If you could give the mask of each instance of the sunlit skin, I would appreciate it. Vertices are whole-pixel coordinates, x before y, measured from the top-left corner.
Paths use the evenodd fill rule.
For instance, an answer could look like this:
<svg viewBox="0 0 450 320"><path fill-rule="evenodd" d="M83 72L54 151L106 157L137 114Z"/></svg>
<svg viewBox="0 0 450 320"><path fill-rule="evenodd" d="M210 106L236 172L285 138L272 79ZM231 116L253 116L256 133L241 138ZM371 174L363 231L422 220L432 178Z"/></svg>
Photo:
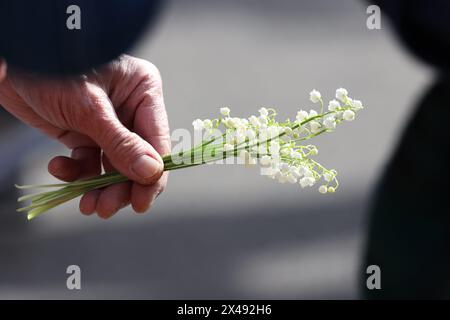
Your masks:
<svg viewBox="0 0 450 320"><path fill-rule="evenodd" d="M167 184L167 173L163 173L163 164L161 155L170 154L170 136L162 89L162 80L156 67L147 61L124 55L118 59L100 68L75 77L54 79L29 74L15 70L8 69L4 60L0 60L0 104L13 115L25 123L36 128L67 146L71 151L71 157L56 156L48 164L48 171L58 179L65 181L73 181L100 175L103 166L105 171L118 171L132 180L87 193L80 199L80 211L88 216L96 212L101 218L109 218L122 208L130 204L137 213L147 212Z"/></svg>

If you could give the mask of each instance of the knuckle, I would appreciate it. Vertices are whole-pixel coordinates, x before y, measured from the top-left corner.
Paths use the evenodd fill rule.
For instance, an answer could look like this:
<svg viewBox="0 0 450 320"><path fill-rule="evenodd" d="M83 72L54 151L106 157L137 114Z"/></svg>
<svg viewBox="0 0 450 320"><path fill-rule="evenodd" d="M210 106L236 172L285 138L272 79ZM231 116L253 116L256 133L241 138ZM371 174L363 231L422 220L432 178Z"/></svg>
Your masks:
<svg viewBox="0 0 450 320"><path fill-rule="evenodd" d="M142 59L138 59L139 63L139 64L144 71L145 69L146 74L147 74L153 79L161 79L161 75L160 70L157 68L158 67L149 61Z"/></svg>
<svg viewBox="0 0 450 320"><path fill-rule="evenodd" d="M90 114L93 112L100 114L108 109L109 103L108 98L105 93L101 88L97 87L92 87L85 90L85 97L87 97L86 101L83 105L87 106L85 108L87 112L86 114Z"/></svg>
<svg viewBox="0 0 450 320"><path fill-rule="evenodd" d="M156 83L157 82L162 88L162 78L160 70L153 64L149 62L147 69L148 69L150 74Z"/></svg>
<svg viewBox="0 0 450 320"><path fill-rule="evenodd" d="M138 137L135 133L125 133L124 131L118 130L118 132L113 135L109 141L109 146L108 144L107 149L117 157L121 159L128 159L130 156L129 149L137 145L137 141Z"/></svg>
<svg viewBox="0 0 450 320"><path fill-rule="evenodd" d="M72 119L72 126L79 128L85 131L90 131L97 126L97 123L101 120L106 117L109 103L104 93L102 93L101 89L84 83L76 95L77 101L68 101L64 104L73 106L68 110L69 114L68 118Z"/></svg>
<svg viewBox="0 0 450 320"><path fill-rule="evenodd" d="M153 89L142 92L140 97L141 101L140 100L139 108L146 109L150 112L147 113L151 116L151 119L160 123L167 123L167 115L162 95L162 93L159 93Z"/></svg>
<svg viewBox="0 0 450 320"><path fill-rule="evenodd" d="M141 76L143 80L143 83L147 83L151 85L152 90L154 90L158 92L162 92L162 79L161 74L159 70L154 64L150 62L145 60L141 60L140 65L140 69L142 73Z"/></svg>

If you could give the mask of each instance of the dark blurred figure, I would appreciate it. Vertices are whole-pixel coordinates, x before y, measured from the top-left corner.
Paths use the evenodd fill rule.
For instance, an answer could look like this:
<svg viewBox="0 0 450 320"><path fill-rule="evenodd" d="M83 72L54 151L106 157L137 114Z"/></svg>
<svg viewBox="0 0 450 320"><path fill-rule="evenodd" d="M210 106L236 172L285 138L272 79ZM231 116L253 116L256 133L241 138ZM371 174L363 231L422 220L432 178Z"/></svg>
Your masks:
<svg viewBox="0 0 450 320"><path fill-rule="evenodd" d="M409 49L424 61L434 66L438 72L438 78L422 99L412 120L407 127L397 149L390 162L378 187L371 215L369 238L366 255L362 271L363 275L361 283L365 299L410 299L431 298L442 299L450 297L450 211L448 203L450 196L450 131L447 122L450 117L450 1L446 0L433 1L419 0L378 0L382 14L389 16L400 37ZM381 268L381 290L367 290L366 285L366 266L375 264Z"/></svg>
<svg viewBox="0 0 450 320"><path fill-rule="evenodd" d="M0 57L4 57L8 64L8 68L14 66L28 71L51 74L73 74L83 72L93 67L104 64L127 52L140 36L147 26L154 24L162 6L163 0L135 0L131 1L117 0L42 0L38 1L20 0L0 0ZM77 28L68 27L74 14L79 18Z"/></svg>

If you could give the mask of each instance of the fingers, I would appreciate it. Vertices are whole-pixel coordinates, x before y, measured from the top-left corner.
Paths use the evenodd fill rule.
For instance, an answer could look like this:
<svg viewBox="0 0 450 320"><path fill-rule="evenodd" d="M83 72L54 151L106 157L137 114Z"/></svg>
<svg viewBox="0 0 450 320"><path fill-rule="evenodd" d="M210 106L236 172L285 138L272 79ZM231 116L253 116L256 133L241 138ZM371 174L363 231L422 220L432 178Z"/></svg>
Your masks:
<svg viewBox="0 0 450 320"><path fill-rule="evenodd" d="M0 83L6 76L6 61L4 59L0 58Z"/></svg>
<svg viewBox="0 0 450 320"><path fill-rule="evenodd" d="M81 175L80 173L79 179L85 179L100 175L101 173L101 150L97 147L79 147L72 150L71 158L75 160L79 163L80 167Z"/></svg>
<svg viewBox="0 0 450 320"><path fill-rule="evenodd" d="M120 209L128 205L130 200L131 182L126 182L122 183L116 184L98 190L94 190L87 193L81 198L79 207L81 212L86 215L90 215L96 212L98 216L104 219L108 219ZM106 157L103 157L102 161L106 172L109 172L115 170Z"/></svg>
<svg viewBox="0 0 450 320"><path fill-rule="evenodd" d="M171 148L170 141L169 126L167 116L162 97L155 97L156 101L149 98L144 99L142 103L138 107L135 115L134 126L135 132L151 144L162 156L170 154Z"/></svg>
<svg viewBox="0 0 450 320"><path fill-rule="evenodd" d="M102 190L102 191L98 197L96 205L96 211L100 217L106 219L110 217L116 213L120 209L128 205L129 203L131 187L131 182L124 182L122 183L114 184Z"/></svg>
<svg viewBox="0 0 450 320"><path fill-rule="evenodd" d="M158 69L150 63L141 62L138 72L144 80L136 87L126 103L132 109L136 109L133 122L134 131L153 146L159 154L163 156L169 154L171 150L170 141L170 133L167 115L165 107L162 86L162 81Z"/></svg>
<svg viewBox="0 0 450 320"><path fill-rule="evenodd" d="M102 191L103 190L94 190L87 193L82 196L79 205L80 212L86 215L90 215L94 213L96 209L98 199Z"/></svg>
<svg viewBox="0 0 450 320"><path fill-rule="evenodd" d="M144 62L140 64L138 72L144 80L138 85L130 96L126 103L125 108L131 109L135 109L134 121L133 125L134 131L151 144L160 155L165 155L170 154L171 149L170 142L170 133L167 115L165 107L162 89L162 83L159 72L152 64ZM166 171L157 182L150 186L146 186L136 183L133 184L131 192L131 203L134 210L138 213L143 213L149 210L160 193L163 192L167 184L168 174Z"/></svg>
<svg viewBox="0 0 450 320"><path fill-rule="evenodd" d="M49 172L56 177L65 181L72 181L80 179L84 179L99 175L101 173L100 152L100 148L80 147L73 150L71 158L59 156L52 159L49 164ZM129 203L131 183L118 184L102 189L91 191L83 195L80 201L79 208L82 213L86 215L90 215L97 211L99 216L106 219L110 217L121 208ZM104 168L109 171L113 168L109 165Z"/></svg>
<svg viewBox="0 0 450 320"><path fill-rule="evenodd" d="M50 174L59 179L63 181L69 182L77 180L81 174L81 167L79 162L71 158L66 157L62 156L57 156L50 161L48 165L48 170Z"/></svg>
<svg viewBox="0 0 450 320"><path fill-rule="evenodd" d="M84 195L80 201L80 211L86 215L90 215L96 212L98 216L104 219L107 219L114 215L118 210L128 205L130 201L131 182L125 182L123 183L115 184L102 189L92 191ZM109 172L115 170L113 166L109 162L106 156L103 155L102 161L106 172Z"/></svg>
<svg viewBox="0 0 450 320"><path fill-rule="evenodd" d="M150 184L158 180L162 173L163 167L163 163L161 158L154 148L150 144L135 133L128 130L117 118L111 105L107 97L98 97L94 101L97 105L90 119L86 119L88 123L82 126L83 133L89 136L101 147L113 166L119 171L132 180L142 184Z"/></svg>
<svg viewBox="0 0 450 320"><path fill-rule="evenodd" d="M80 179L84 179L98 175L101 173L100 152L100 148L80 147L73 150L72 153L71 158L59 156L52 159L49 164L49 172L54 176L64 181L72 181ZM103 190L93 190L83 195L80 201L79 207L81 212L84 214L89 215L95 212L98 198L102 191Z"/></svg>
<svg viewBox="0 0 450 320"><path fill-rule="evenodd" d="M156 199L164 190L166 188L168 176L168 172L165 172L159 180L154 184L150 186L146 186L135 183L132 185L131 194L131 203L134 211L138 213L144 213L148 211L154 203Z"/></svg>
<svg viewBox="0 0 450 320"><path fill-rule="evenodd" d="M124 207L131 203L135 212L140 213L144 213L149 210L155 201L159 194L163 192L167 184L168 172L165 172L157 182L149 186L129 182L111 186L104 189L99 193L87 196L87 200L81 200L86 203L82 206L85 208L89 207L86 214L92 214L93 212L97 212L99 216L106 219L115 214L119 209ZM114 171L115 169L111 164L106 156L103 155L102 162L106 172Z"/></svg>
<svg viewBox="0 0 450 320"><path fill-rule="evenodd" d="M96 148L81 147L73 150L72 154L72 158L60 156L53 158L49 164L49 172L56 177L64 181L72 181L80 179L87 178L100 174L100 149ZM102 218L106 219L112 216L120 209L129 204L130 200L131 182L116 184L102 189L90 191L81 197L79 208L84 215L90 215L96 212ZM105 171L109 172L114 169L105 156L103 160Z"/></svg>
<svg viewBox="0 0 450 320"><path fill-rule="evenodd" d="M98 148L88 148L77 148L72 151L72 158L77 159L82 165L82 175L79 177L86 178L99 175L101 172L101 150ZM82 213L86 215L90 215L97 211L98 201L101 195L107 188L105 189L100 189L91 191L87 193L82 196L79 204L79 208ZM100 212L104 213L107 210L100 205ZM116 201L116 199L112 199L112 201Z"/></svg>
<svg viewBox="0 0 450 320"><path fill-rule="evenodd" d="M146 140L162 155L166 155L170 154L171 148L168 122L162 94L152 94L151 88L149 88L145 95L146 99L142 100L141 104L137 107L134 123L135 131ZM138 213L143 213L149 210L153 205L156 199L166 188L168 177L168 172L165 172L161 178L154 184L150 186L145 186L134 183L131 194L131 201L133 209Z"/></svg>
<svg viewBox="0 0 450 320"><path fill-rule="evenodd" d="M62 156L55 157L48 163L48 170L50 174L61 180L70 182L76 180L89 178L100 174L101 170L100 161L100 148L80 147L73 150L72 153L71 158Z"/></svg>

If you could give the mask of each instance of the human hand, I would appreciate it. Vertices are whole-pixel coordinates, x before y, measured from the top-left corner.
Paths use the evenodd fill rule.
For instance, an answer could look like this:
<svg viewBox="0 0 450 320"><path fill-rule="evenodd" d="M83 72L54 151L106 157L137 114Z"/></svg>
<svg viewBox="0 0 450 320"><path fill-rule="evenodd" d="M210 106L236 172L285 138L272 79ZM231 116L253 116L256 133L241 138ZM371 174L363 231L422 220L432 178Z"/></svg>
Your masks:
<svg viewBox="0 0 450 320"><path fill-rule="evenodd" d="M128 56L122 57L102 67L85 74L74 77L61 79L44 78L18 71L10 71L1 82L1 76L6 64L0 64L0 104L19 119L61 142L72 150L71 157L57 156L50 161L48 167L51 174L64 181L72 181L100 175L102 163L105 171L118 171L133 180L86 193L80 200L80 212L89 215L96 211L101 218L109 218L121 208L131 203L134 210L141 213L147 211L167 184L167 173L163 173L163 162L160 155L170 154L170 139L168 122L164 104L161 79L157 68L147 61Z"/></svg>

